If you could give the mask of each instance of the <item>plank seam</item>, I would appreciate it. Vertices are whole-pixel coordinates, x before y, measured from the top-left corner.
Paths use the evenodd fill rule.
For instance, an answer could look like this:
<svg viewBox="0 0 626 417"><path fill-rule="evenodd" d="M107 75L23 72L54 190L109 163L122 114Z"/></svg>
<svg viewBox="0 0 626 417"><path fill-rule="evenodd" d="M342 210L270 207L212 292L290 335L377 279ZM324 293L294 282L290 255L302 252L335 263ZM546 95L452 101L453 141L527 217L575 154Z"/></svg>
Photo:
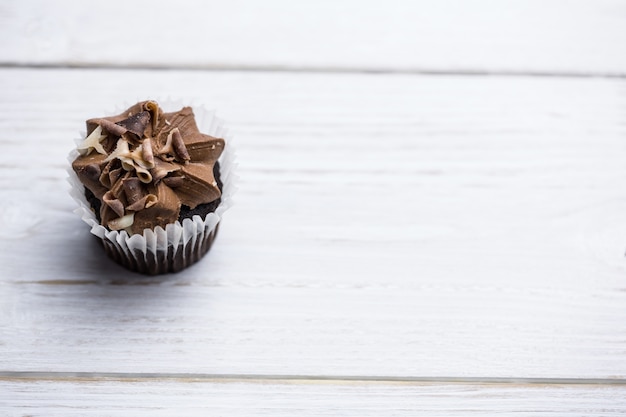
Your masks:
<svg viewBox="0 0 626 417"><path fill-rule="evenodd" d="M80 69L103 70L144 70L167 71L244 72L277 73L302 73L325 74L365 74L398 75L454 76L493 77L521 77L544 78L590 78L613 79L626 79L626 73L616 72L601 72L533 71L458 69L418 68L350 67L285 66L277 65L197 65L190 64L182 65L173 65L142 63L119 64L109 63L40 63L18 62L0 62L0 68L31 69Z"/></svg>
<svg viewBox="0 0 626 417"><path fill-rule="evenodd" d="M221 374L199 373L135 373L113 372L49 372L27 371L0 371L0 380L14 380L37 381L45 380L60 381L83 380L117 380L123 382L159 380L176 380L218 382L267 382L290 383L313 383L317 382L338 383L395 383L418 384L482 384L505 385L615 385L626 386L626 378L587 378L513 377L450 377L442 376L438 377L418 376L370 376L348 375L291 375L269 374Z"/></svg>

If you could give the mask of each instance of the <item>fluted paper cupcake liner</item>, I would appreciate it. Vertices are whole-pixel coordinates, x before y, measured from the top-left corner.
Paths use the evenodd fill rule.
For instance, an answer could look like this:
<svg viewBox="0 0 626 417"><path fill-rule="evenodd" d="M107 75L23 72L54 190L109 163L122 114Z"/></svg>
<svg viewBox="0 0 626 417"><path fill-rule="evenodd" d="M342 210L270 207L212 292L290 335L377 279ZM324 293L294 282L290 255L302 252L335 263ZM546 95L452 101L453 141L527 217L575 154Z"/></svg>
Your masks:
<svg viewBox="0 0 626 417"><path fill-rule="evenodd" d="M204 219L197 215L168 225L164 228L158 226L153 229L145 229L143 233L130 235L125 231L112 231L101 225L86 198L84 186L70 166L68 170L71 195L79 206L75 211L91 228L90 232L101 240L106 253L114 260L130 270L146 274L153 275L179 271L193 264L202 258L210 248L216 236L223 213L232 205L232 197L236 189L235 185L236 177L233 171L235 166L235 153L232 143L232 138L222 120L216 117L213 111L208 111L202 106L192 105L199 130L203 133L216 137L224 138L226 142L225 148L219 159L221 180L223 184L221 201L215 211L207 214ZM167 111L175 111L185 106L179 102L165 101L158 103ZM76 159L78 152L74 149L68 157L70 163ZM83 139L77 139L78 144Z"/></svg>

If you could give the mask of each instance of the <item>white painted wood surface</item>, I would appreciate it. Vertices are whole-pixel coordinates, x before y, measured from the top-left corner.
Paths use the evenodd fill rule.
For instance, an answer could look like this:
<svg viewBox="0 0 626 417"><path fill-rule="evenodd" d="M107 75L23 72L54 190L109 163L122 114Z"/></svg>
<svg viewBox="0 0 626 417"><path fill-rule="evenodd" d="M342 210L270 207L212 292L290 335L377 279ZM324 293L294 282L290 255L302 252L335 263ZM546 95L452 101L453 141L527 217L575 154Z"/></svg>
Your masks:
<svg viewBox="0 0 626 417"><path fill-rule="evenodd" d="M619 186L626 175L623 112L625 101L623 81L352 75L328 75L79 70L8 70L0 71L5 97L1 105L3 134L2 175L2 352L0 366L4 371L247 374L330 376L470 377L623 379L626 373L624 264L626 202ZM156 279L137 277L108 262L72 211L73 203L65 191L65 158L82 120L121 100L144 97L158 85L157 94L206 98L209 106L223 104L220 114L230 120L237 137L241 181L236 206L227 214L216 245L206 260L182 274Z"/></svg>
<svg viewBox="0 0 626 417"><path fill-rule="evenodd" d="M7 63L142 66L162 66L211 68L362 69L392 71L479 72L506 72L626 74L626 57L622 49L626 34L626 3L622 0L452 0L430 1L391 0L383 2L350 0L323 0L303 3L284 0L268 0L261 2L246 0L215 1L183 0L165 5L146 0L136 1L109 0L104 4L66 0L4 1L0 8L0 61Z"/></svg>
<svg viewBox="0 0 626 417"><path fill-rule="evenodd" d="M624 2L549 2L423 2L416 6L391 2L385 9L368 4L318 2L315 6L270 3L272 14L242 2L206 6L230 18L214 21L221 40L199 32L199 16L191 13L184 27L212 51L190 56L191 48L172 53L166 63L145 44L135 56L108 45L107 40L122 41L121 33L101 30L111 25L105 12L96 19L82 3L53 12L47 2L5 3L0 8L0 151L0 415L171 415L174 410L191 415L219 414L240 415L624 415L626 408L626 193L622 190L626 171L626 81L614 75L624 74ZM112 111L124 102L169 95L203 103L227 120L236 136L240 181L235 206L226 215L214 248L201 263L177 275L154 278L136 276L108 261L73 210L66 183L66 157L86 118ZM287 69L433 71L438 74L374 74L283 71ZM65 65L112 65L129 68L69 69ZM510 76L445 75L469 70ZM190 68L197 70L141 70L140 66ZM422 39L436 39L447 48L437 48ZM387 32L373 22L393 21ZM198 71L199 67L247 70ZM60 68L28 68L23 65L43 64ZM324 21L326 32L311 31ZM121 25L130 17L116 14ZM182 7L167 16L181 16Z"/></svg>
<svg viewBox="0 0 626 417"><path fill-rule="evenodd" d="M467 416L484 416L487 410L493 415L537 416L586 415L617 416L626 414L626 406L623 402L624 388L608 386L555 386L438 384L318 383L278 383L274 381L224 381L180 380L132 381L79 379L68 381L39 380L35 382L13 381L0 381L0 390L5 390L10 403L23 413L14 415L62 417L89 416L171 416L174 410L177 415L194 416L221 415L237 417L254 415L263 416L297 415L302 416Z"/></svg>

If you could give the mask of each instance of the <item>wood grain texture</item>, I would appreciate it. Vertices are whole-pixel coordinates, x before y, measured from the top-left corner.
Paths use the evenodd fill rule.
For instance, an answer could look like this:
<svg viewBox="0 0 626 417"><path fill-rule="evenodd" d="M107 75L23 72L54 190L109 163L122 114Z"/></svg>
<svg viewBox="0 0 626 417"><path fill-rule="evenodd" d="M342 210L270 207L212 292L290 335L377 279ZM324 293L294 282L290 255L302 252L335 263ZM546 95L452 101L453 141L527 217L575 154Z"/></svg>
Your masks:
<svg viewBox="0 0 626 417"><path fill-rule="evenodd" d="M122 381L112 380L34 381L0 380L0 391L6 394L5 401L0 406L0 414L21 416L82 416L87 413L94 416L125 416L130 415L169 416L173 414L189 416L219 415L238 416L273 416L288 415L311 416L469 416L499 415L530 416L622 416L626 413L625 392L624 387L573 386L481 385L449 384L384 384L370 383L357 385L350 383L278 383L269 381L220 383L213 381L171 381L163 380L141 381Z"/></svg>
<svg viewBox="0 0 626 417"><path fill-rule="evenodd" d="M626 4L619 0L482 0L469 2L460 0L424 1L393 0L384 2L342 1L290 2L285 0L212 2L185 0L166 6L144 0L131 2L112 0L96 9L91 3L66 0L51 2L38 0L29 2L5 1L0 7L0 61L5 64L23 63L32 64L196 67L335 70L350 69L380 71L520 72L576 74L626 74L626 57L623 51L623 41L626 37Z"/></svg>
<svg viewBox="0 0 626 417"><path fill-rule="evenodd" d="M626 378L626 261L626 197L622 186L626 173L625 82L599 79L575 80L523 78L228 73L163 71L13 70L0 70L0 231L0 369L7 371L176 372L227 374ZM130 274L108 261L73 212L65 181L66 156L86 118L100 115L125 101L166 95L195 99L217 108L235 132L241 174L236 206L227 214L214 247L204 261L179 275L149 279Z"/></svg>

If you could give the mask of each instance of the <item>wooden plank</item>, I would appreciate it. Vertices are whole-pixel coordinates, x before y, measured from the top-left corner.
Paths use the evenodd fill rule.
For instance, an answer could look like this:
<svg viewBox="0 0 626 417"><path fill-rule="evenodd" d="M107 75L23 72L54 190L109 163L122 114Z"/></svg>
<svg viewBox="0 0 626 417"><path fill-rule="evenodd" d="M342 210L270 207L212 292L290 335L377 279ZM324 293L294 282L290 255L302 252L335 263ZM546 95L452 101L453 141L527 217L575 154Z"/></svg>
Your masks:
<svg viewBox="0 0 626 417"><path fill-rule="evenodd" d="M523 78L226 73L162 71L12 70L0 70L0 214L0 369L10 371L177 372L234 374L625 378L626 296L624 281L626 237L625 202L621 189L626 170L624 81L595 79L577 80ZM236 206L227 215L214 249L202 263L177 276L149 279L137 277L108 262L72 211L73 203L66 195L66 156L83 121L123 101L159 95L196 98L218 108L236 132L241 180Z"/></svg>
<svg viewBox="0 0 626 417"><path fill-rule="evenodd" d="M0 8L0 61L7 63L68 65L159 66L187 67L339 70L467 72L519 72L585 74L626 74L626 59L624 51L626 5L621 0L508 0L484 0L468 2L462 0L365 2L354 0L338 2L327 0L306 4L281 0L209 2L187 0L166 8L147 1L128 2L113 0L96 9L89 3L66 0L52 2L40 1L6 2Z"/></svg>
<svg viewBox="0 0 626 417"><path fill-rule="evenodd" d="M117 381L82 381L42 381L34 384L12 381L0 383L12 394L6 410L44 411L50 415L76 415L88 410L113 415L132 412L155 412L159 415L176 410L194 414L209 411L241 415L259 414L282 415L298 411L310 415L377 415L381 413L397 415L448 415L461 412L465 415L473 415L487 411L520 415L555 415L561 413L572 415L618 415L624 414L623 389L617 387L525 386L485 386L414 384L367 384L363 385L345 384L280 384L260 381L256 383L242 382L220 383L199 381L188 383L165 381L136 381L121 383Z"/></svg>
<svg viewBox="0 0 626 417"><path fill-rule="evenodd" d="M173 413L191 416L211 414L235 416L268 415L337 416L386 416L515 415L552 416L559 415L582 416L598 415L607 416L620 416L626 414L625 387L601 386L527 385L406 384L354 383L277 383L273 381L235 381L229 382L193 380L189 381L151 380L120 381L115 379L89 380L82 379L65 381L47 380L32 382L13 380L0 380L0 390L3 394L0 412L9 415L83 416L87 413L96 416L123 416L130 415L169 416Z"/></svg>

